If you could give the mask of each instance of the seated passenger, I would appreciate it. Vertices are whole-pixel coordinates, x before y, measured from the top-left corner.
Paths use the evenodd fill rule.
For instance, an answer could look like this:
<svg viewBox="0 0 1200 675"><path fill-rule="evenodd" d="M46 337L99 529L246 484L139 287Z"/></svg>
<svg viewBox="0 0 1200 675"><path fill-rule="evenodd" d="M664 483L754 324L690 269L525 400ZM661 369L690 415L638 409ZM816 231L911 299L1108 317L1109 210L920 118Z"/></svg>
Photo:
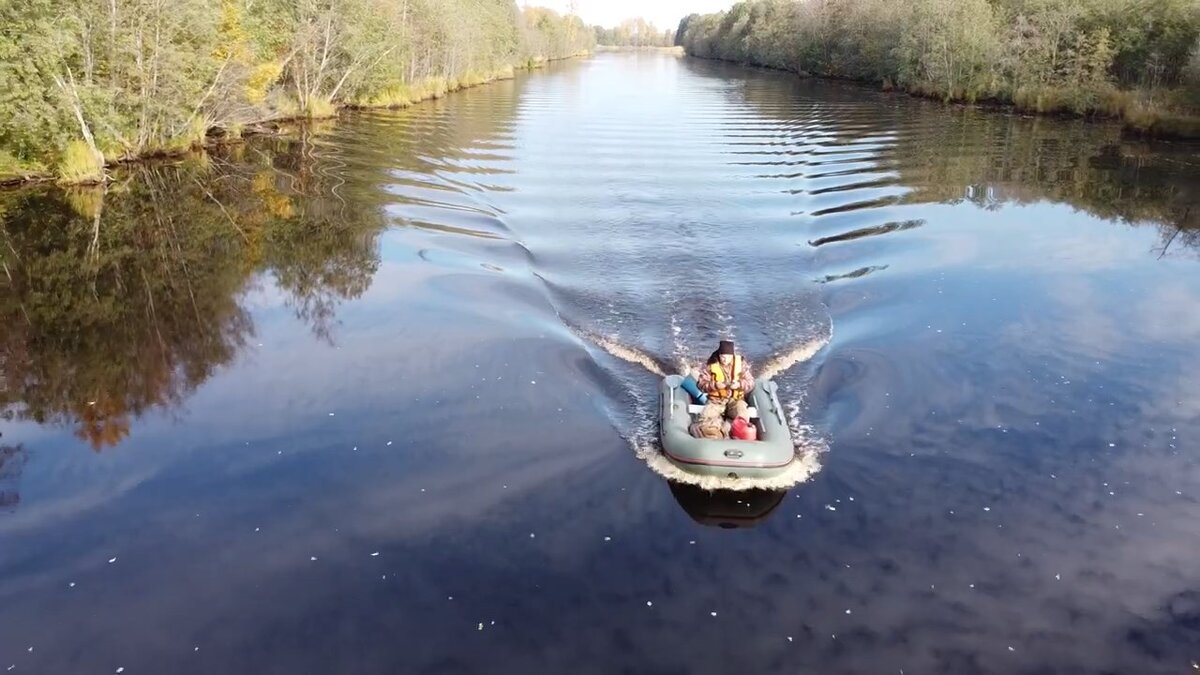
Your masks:
<svg viewBox="0 0 1200 675"><path fill-rule="evenodd" d="M738 417L749 419L748 406L744 400L745 393L754 388L754 381L751 375L749 366L736 351L733 341L721 340L718 348L710 357L698 380L701 390L708 394L709 400L701 414L701 420L718 420L723 417L732 420Z"/></svg>

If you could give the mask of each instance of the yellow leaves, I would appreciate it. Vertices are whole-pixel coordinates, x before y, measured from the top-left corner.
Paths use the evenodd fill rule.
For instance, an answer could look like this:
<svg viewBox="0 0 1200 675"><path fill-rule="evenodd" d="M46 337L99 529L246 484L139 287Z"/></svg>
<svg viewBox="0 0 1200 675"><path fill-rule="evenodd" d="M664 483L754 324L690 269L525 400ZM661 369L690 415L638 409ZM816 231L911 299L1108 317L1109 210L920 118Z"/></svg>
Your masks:
<svg viewBox="0 0 1200 675"><path fill-rule="evenodd" d="M243 23L243 12L240 0L222 0L220 10L220 18L218 24L218 33L220 37L220 41L213 54L217 60L231 59L240 63L246 63L250 61L249 36L245 30Z"/></svg>
<svg viewBox="0 0 1200 675"><path fill-rule="evenodd" d="M283 64L275 61L271 61L257 65L251 68L247 78L244 93L249 102L256 105L263 102L270 88L279 78L283 69Z"/></svg>

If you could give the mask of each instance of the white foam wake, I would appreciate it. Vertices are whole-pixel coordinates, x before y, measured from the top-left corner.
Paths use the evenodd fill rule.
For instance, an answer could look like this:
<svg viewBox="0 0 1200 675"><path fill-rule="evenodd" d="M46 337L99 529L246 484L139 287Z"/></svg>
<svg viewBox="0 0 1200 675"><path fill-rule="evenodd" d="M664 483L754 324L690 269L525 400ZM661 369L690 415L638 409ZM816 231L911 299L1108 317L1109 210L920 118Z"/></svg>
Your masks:
<svg viewBox="0 0 1200 675"><path fill-rule="evenodd" d="M831 335L827 334L797 345L767 360L758 370L755 378L762 379L772 379L796 365L809 360L829 342Z"/></svg>
<svg viewBox="0 0 1200 675"><path fill-rule="evenodd" d="M619 343L612 339L597 335L588 335L587 338L597 346L616 358L641 366L650 372L661 377L666 375L653 358L643 352Z"/></svg>
<svg viewBox="0 0 1200 675"><path fill-rule="evenodd" d="M822 466L819 457L827 447L807 426L800 429L792 429L793 440L797 446L796 459L782 474L769 478L735 478L696 475L682 470L670 462L661 451L657 442L633 442L637 455L654 471L668 480L694 485L707 490L722 490L741 491L757 489L777 490L785 489L804 482L820 471Z"/></svg>

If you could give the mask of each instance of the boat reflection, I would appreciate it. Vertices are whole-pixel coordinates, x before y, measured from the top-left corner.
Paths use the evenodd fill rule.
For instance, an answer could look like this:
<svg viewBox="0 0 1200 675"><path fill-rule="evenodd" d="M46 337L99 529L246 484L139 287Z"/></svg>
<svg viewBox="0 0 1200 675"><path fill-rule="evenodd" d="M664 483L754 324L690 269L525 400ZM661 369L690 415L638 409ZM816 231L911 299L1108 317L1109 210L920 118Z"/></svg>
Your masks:
<svg viewBox="0 0 1200 675"><path fill-rule="evenodd" d="M773 513L787 494L787 490L764 490L760 489L743 491L720 490L710 491L696 486L668 481L673 496L686 513L699 524L726 529L750 528L759 525Z"/></svg>

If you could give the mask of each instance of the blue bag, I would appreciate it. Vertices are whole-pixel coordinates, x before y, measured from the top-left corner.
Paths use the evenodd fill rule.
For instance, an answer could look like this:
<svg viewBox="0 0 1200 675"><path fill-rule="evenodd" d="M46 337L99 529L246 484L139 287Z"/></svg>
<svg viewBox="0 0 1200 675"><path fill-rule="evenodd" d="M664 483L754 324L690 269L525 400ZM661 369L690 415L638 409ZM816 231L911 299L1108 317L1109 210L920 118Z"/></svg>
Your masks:
<svg viewBox="0 0 1200 675"><path fill-rule="evenodd" d="M707 394L701 392L694 377L690 375L684 379L680 385L682 389L691 395L694 400L700 404L707 404L708 400Z"/></svg>

